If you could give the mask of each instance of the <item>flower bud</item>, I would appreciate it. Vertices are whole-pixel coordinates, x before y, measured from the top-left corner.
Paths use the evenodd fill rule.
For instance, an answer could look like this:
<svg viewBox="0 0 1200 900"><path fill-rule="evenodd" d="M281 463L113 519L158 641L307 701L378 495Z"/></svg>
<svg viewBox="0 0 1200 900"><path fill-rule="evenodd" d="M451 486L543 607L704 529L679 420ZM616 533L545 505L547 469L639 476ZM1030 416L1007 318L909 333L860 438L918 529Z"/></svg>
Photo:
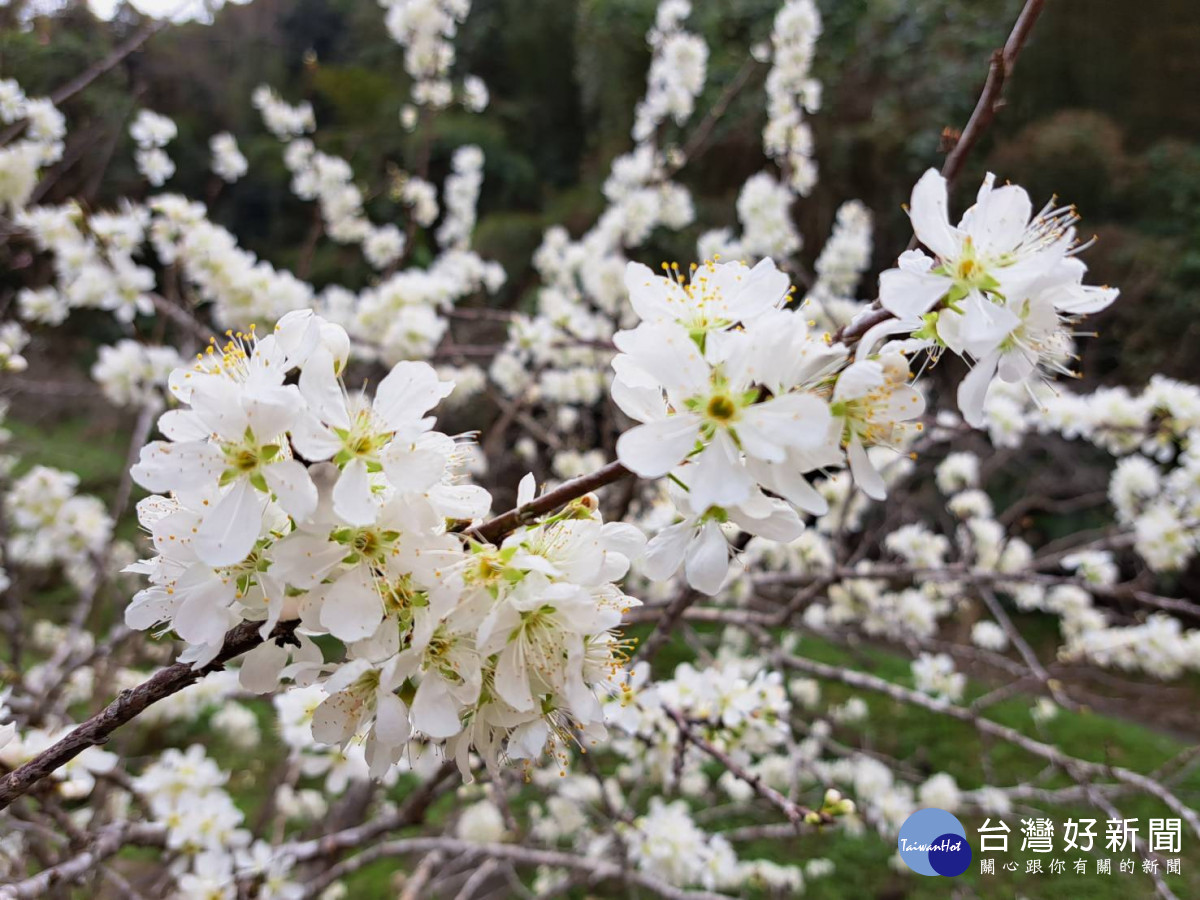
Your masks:
<svg viewBox="0 0 1200 900"><path fill-rule="evenodd" d="M346 365L350 351L350 341L347 333L342 326L321 320L319 336L320 343L328 350L333 359L335 373L341 375Z"/></svg>

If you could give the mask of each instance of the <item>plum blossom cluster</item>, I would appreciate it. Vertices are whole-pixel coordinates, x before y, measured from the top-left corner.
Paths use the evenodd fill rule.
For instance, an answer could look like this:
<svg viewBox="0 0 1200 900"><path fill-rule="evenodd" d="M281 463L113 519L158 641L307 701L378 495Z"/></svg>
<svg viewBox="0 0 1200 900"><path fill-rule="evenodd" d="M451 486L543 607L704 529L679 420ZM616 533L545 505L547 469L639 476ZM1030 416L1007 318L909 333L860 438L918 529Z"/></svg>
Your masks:
<svg viewBox="0 0 1200 900"><path fill-rule="evenodd" d="M343 326L353 339L352 351L356 357L390 364L400 360L430 358L447 332L447 319L443 312L449 310L458 299L480 291L495 292L505 283L505 272L499 264L485 260L471 250L448 250L439 255L427 269L409 268L398 271L356 294L338 286L329 288L316 298L315 306L323 316Z"/></svg>
<svg viewBox="0 0 1200 900"><path fill-rule="evenodd" d="M324 225L331 239L343 243L355 243L365 241L371 233L371 225L364 214L362 192L353 184L353 172L348 162L342 158L318 151L308 138L299 138L288 143L284 155L285 164L293 175L292 190L300 199L317 201Z"/></svg>
<svg viewBox="0 0 1200 900"><path fill-rule="evenodd" d="M1082 284L1087 267L1076 256L1082 246L1076 240L1074 208L1048 205L1035 214L1028 193L1016 184L997 187L990 173L980 187L976 201L955 226L949 221L946 181L937 170L929 170L913 189L909 213L916 236L934 255L918 250L907 251L899 258L899 266L880 275L880 304L897 318L874 327L860 344L866 351L886 335L911 332L939 350L947 349L974 362L972 370L959 386L957 401L969 424L980 426L988 390L995 376L1009 384L1026 384L1054 374L1069 374L1073 349L1072 326L1080 317L1101 311L1117 298L1117 289Z"/></svg>
<svg viewBox="0 0 1200 900"><path fill-rule="evenodd" d="M176 867L177 896L186 900L228 896L238 878L260 882L259 895L277 900L294 900L302 895L302 886L290 877L294 860L276 852L265 842L252 843L251 833L244 827L244 816L226 789L228 777L197 743L183 752L169 747L134 780L131 786L149 807L154 822L165 827L167 848L180 854L182 864Z"/></svg>
<svg viewBox="0 0 1200 900"><path fill-rule="evenodd" d="M269 85L259 85L252 94L252 103L262 116L267 129L281 141L287 141L313 131L316 126L314 114L311 104L306 101L293 105L288 104Z"/></svg>
<svg viewBox="0 0 1200 900"><path fill-rule="evenodd" d="M1111 548L1084 549L1039 563L1031 545L1002 526L981 477L979 457L963 451L948 453L934 471L949 514L959 523L951 534L942 535L921 524L904 525L883 536L887 552L903 561L909 585L897 584L889 563L861 562L852 574L843 574L802 610L806 627L831 636L851 626L868 635L902 644L932 640L949 615L962 608L963 596L990 589L1023 612L1038 612L1056 618L1062 639L1057 656L1064 662L1084 662L1171 679L1194 670L1200 632L1159 610L1129 617L1105 606L1103 598L1121 595L1119 558ZM1171 517L1165 529L1158 494L1161 475L1157 465L1137 454L1121 460L1111 478L1110 493L1118 518L1135 551L1151 569L1194 553L1196 525ZM751 578L760 591L783 581L828 578L835 572L833 548L826 536L832 512L817 519L816 527L785 546L755 538L744 551L742 564L758 573ZM918 688L945 700L958 700L966 683L948 655L924 654L913 667ZM1012 642L1012 626L985 617L972 625L971 641L981 649L1002 653ZM1168 477L1176 484L1193 484L1185 457ZM752 593L744 581L731 585L726 593L742 600ZM860 522L844 522L840 527L860 528Z"/></svg>
<svg viewBox="0 0 1200 900"><path fill-rule="evenodd" d="M77 475L40 465L36 465L13 482L4 497L4 507L9 534L5 547L7 560L30 566L45 567L59 564L74 585L81 587L96 577L100 557L112 538L113 522L102 502L97 497L77 493L79 479Z"/></svg>
<svg viewBox="0 0 1200 900"><path fill-rule="evenodd" d="M445 215L437 233L437 240L442 247L449 249L467 250L476 220L476 205L482 184L484 156L480 148L473 145L457 148L452 160L452 172L446 179L444 190Z"/></svg>
<svg viewBox="0 0 1200 900"><path fill-rule="evenodd" d="M694 112L696 98L704 88L707 71L708 48L701 37L684 29L683 22L691 13L691 3L686 0L668 0L657 7L655 24L647 36L653 55L647 77L647 92L636 108L632 137L639 143L650 139L661 123L670 117L679 125L685 123Z"/></svg>
<svg viewBox="0 0 1200 900"><path fill-rule="evenodd" d="M716 660L700 670L685 662L676 668L673 677L650 683L646 663L635 665L626 684L607 702L607 712L615 731L610 746L623 762L606 788L611 794L649 783L675 787L685 798L705 797L713 786L735 803L744 803L755 797L752 785L727 770L712 784L704 763L711 758L698 746L685 740L666 708L686 718L714 746L734 759L747 773L786 793L797 787L789 751L792 737L790 721L791 706L781 674L765 669L762 662L739 653L738 640L731 632ZM633 861L641 869L677 886L697 885L710 889L799 889L805 880L801 866L772 864L764 860L743 859L725 836L708 832L698 824L686 798L670 802L654 796L647 811L621 830ZM844 816L853 812L853 804L840 804L838 814ZM568 817L560 812L556 817L560 824Z"/></svg>
<svg viewBox="0 0 1200 900"><path fill-rule="evenodd" d="M184 363L177 349L166 346L153 346L126 339L111 346L103 346L99 349L98 358L91 370L92 377L100 386L105 396L114 406L138 408L163 406L165 402L164 394L170 373Z"/></svg>
<svg viewBox="0 0 1200 900"><path fill-rule="evenodd" d="M158 194L149 201L150 219L147 237L162 265L176 266L182 280L201 302L211 304L212 317L221 327L244 323L271 323L289 312L312 306L314 289L289 271L279 269L242 247L228 230L210 221L204 205L175 194Z"/></svg>
<svg viewBox="0 0 1200 900"><path fill-rule="evenodd" d="M440 211L437 198L437 189L435 185L415 175L408 174L403 177L397 188L398 199L410 208L412 217L420 227L428 228L438 219Z"/></svg>
<svg viewBox="0 0 1200 900"><path fill-rule="evenodd" d="M0 211L14 212L24 207L30 200L37 186L40 170L57 163L63 156L66 131L66 119L49 98L28 98L19 83L13 79L0 79L0 122L7 126L22 127L18 138L0 148Z"/></svg>
<svg viewBox="0 0 1200 900"><path fill-rule="evenodd" d="M952 658L946 654L921 653L912 665L912 672L917 689L946 701L961 701L966 682L965 676L957 672Z"/></svg>
<svg viewBox="0 0 1200 900"><path fill-rule="evenodd" d="M222 132L211 137L209 141L209 146L212 158L211 165L212 171L226 183L236 183L248 170L249 165L245 156L241 153L235 137L228 132Z"/></svg>
<svg viewBox="0 0 1200 900"><path fill-rule="evenodd" d="M697 243L698 256L703 259L715 259L719 257L738 259L786 258L801 248L803 240L793 221L792 208L795 197L772 173L764 171L751 176L742 187L736 203L736 211L743 233L737 237L729 227L710 230L702 234Z"/></svg>
<svg viewBox="0 0 1200 900"><path fill-rule="evenodd" d="M1107 489L1117 523L1132 532L1135 550L1154 572L1179 572L1200 550L1200 529L1195 448L1200 426L1200 388L1157 376L1139 395L1124 388L1102 388L1089 395L1041 386L1031 391L1002 382L994 384L983 407L984 423L995 445L1013 447L1031 435L1048 434L1086 441L1119 458ZM1106 569L1102 580L1106 585L1116 582L1117 574Z"/></svg>
<svg viewBox="0 0 1200 900"><path fill-rule="evenodd" d="M769 53L772 65L766 81L768 121L763 133L763 144L767 155L778 162L785 175L788 188L797 195L808 196L817 180L817 168L813 158L814 140L805 116L820 110L821 84L810 75L816 44L822 29L820 14L812 0L789 0L781 6L774 19Z"/></svg>
<svg viewBox="0 0 1200 900"><path fill-rule="evenodd" d="M38 289L23 289L18 301L19 311L28 321L44 324L57 324L65 320L72 309L98 309L112 314L119 322L129 323L137 316L153 313L154 271L139 260L150 216L146 208L133 204L124 204L116 211L87 214L74 202L57 206L33 206L18 215L15 222L31 235L38 250L53 253L55 284Z"/></svg>
<svg viewBox="0 0 1200 900"><path fill-rule="evenodd" d="M160 187L175 174L175 165L167 154L165 148L177 135L177 128L174 122L166 117L143 108L130 126L129 132L138 148L135 155L135 160L138 170L153 187Z"/></svg>
<svg viewBox="0 0 1200 900"><path fill-rule="evenodd" d="M405 49L405 70L415 81L412 94L414 104L436 108L446 107L453 101L454 89L448 76L455 59L454 39L459 25L470 12L471 0L380 0L380 4L386 11L386 26L393 39ZM469 78L463 89L465 104L478 111L487 105L487 89L478 78Z"/></svg>
<svg viewBox="0 0 1200 900"><path fill-rule="evenodd" d="M334 284L316 298L309 286L296 281L281 293L258 289L239 299L242 320L267 324L290 311L313 306L353 336L355 355L388 363L399 360L428 358L444 335L447 323L439 313L464 296L483 290L493 294L504 284L505 273L498 264L486 261L470 249L483 170L483 152L476 146L458 148L444 190L445 213L435 235L442 250L427 268L397 270L409 249L409 234L393 223L376 225L367 217L362 191L355 185L353 172L347 160L318 150L310 139L298 136L310 128L292 128L289 120L299 118L265 86L256 93L256 101L270 130L285 143L284 162L293 176L291 187L298 198L317 201L325 231L334 241L361 245L367 263L385 274L381 281L356 293ZM440 216L436 187L417 174L400 173L395 184L397 199L409 207L415 227L430 228ZM283 297L269 309L255 307L252 299L273 296ZM290 273L274 273L265 262L259 264L271 278L292 279ZM234 246L230 235L229 250L253 264L253 256ZM245 281L237 280L223 286L219 294L232 293ZM415 15L415 4L398 4L393 11L402 9ZM222 316L222 324L234 324L238 316ZM305 110L302 121L312 121L312 110Z"/></svg>
<svg viewBox="0 0 1200 900"><path fill-rule="evenodd" d="M633 324L623 282L626 249L643 245L657 227L678 231L694 222L695 211L690 192L670 178L683 161L677 149L659 149L659 124L668 115L679 126L692 116L695 97L703 87L707 49L700 38L682 28L692 6L679 0L661 4L647 39L659 61L668 53L685 55L690 63L684 82L663 63L651 71L634 134L635 148L615 158L602 190L609 205L590 229L575 240L560 225L549 228L532 259L543 284L538 288L536 315L513 317L506 345L490 364L488 375L506 396L553 407L553 427L569 430L580 420L583 410L604 396L603 370L613 355L608 343L619 324Z"/></svg>
<svg viewBox="0 0 1200 900"><path fill-rule="evenodd" d="M379 384L372 398L348 390L339 380L350 342L341 328L303 311L283 318L271 336L238 335L170 375L170 391L185 407L163 413L158 426L168 439L144 447L132 476L156 494L138 504L139 520L150 533L157 556L131 567L152 582L131 601L125 619L132 628L168 627L190 645L182 658L202 666L218 653L230 628L240 621L259 621L265 639L280 621L297 621L296 648L267 640L247 656L241 672L246 688L271 691L283 674L305 684L318 680L326 696L313 713L313 737L326 744L346 746L362 732L367 763L380 776L403 757L414 734L443 743L465 772L472 747L490 761L539 757L544 747L596 740L604 733L597 689L611 680L623 657L623 642L613 634L623 612L637 603L614 586L642 550L643 537L633 526L602 523L591 502L580 502L548 520L516 530L499 547L449 532L447 522L478 520L491 506L486 490L457 479L460 452L454 439L435 431L427 412L454 388L425 363L401 362ZM346 645L344 662L325 662L312 637L327 634ZM521 502L533 499L531 477L522 483Z"/></svg>
<svg viewBox="0 0 1200 900"><path fill-rule="evenodd" d="M0 372L22 372L28 367L28 361L21 353L29 342L29 333L17 322L8 322L0 326Z"/></svg>
<svg viewBox="0 0 1200 900"><path fill-rule="evenodd" d="M814 265L816 280L808 295L813 312L825 319L831 330L849 321L852 316L844 314L847 308L853 308L857 288L864 272L870 264L872 249L872 214L860 201L850 200L839 207L833 228Z"/></svg>
<svg viewBox="0 0 1200 900"><path fill-rule="evenodd" d="M796 509L821 516L829 505L804 475L848 463L858 485L871 497L883 498L885 484L866 448L889 445L924 412L924 398L911 384L908 362L899 351L848 363L847 349L810 332L802 310L785 308L791 297L788 277L767 258L752 269L742 263L705 263L686 279L678 272L656 277L647 267L630 263L626 278L631 304L642 321L635 329L617 333L612 396L620 409L640 424L620 436L617 455L625 466L644 478L668 476L681 490L682 522L654 536L646 558L660 578L684 564L692 586L713 594L724 579L729 553L721 524L731 520L744 531L786 541L795 538L803 526Z"/></svg>

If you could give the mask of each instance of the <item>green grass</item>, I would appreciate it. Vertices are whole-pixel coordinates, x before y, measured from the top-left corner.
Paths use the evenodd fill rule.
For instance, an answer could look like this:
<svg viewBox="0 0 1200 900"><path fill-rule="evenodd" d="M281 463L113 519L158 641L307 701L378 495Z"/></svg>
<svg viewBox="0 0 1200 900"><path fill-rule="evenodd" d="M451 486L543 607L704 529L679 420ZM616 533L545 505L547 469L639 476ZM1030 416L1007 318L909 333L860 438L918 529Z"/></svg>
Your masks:
<svg viewBox="0 0 1200 900"><path fill-rule="evenodd" d="M837 830L783 842L769 841L738 845L741 858L765 857L782 863L800 863L823 856L836 863L835 875L810 882L805 896L830 900L873 897L943 898L948 895L1005 898L1016 896L1062 900L1155 896L1150 875L1119 873L1115 855L1112 875L1096 875L1094 859L1112 855L1103 850L1104 813L1091 806L1065 806L1035 811L1019 802L1013 812L1002 817L1011 829L1008 854L993 853L998 875L980 876L977 853L970 870L952 881L896 872L887 864L896 847L871 831L858 838ZM871 710L865 723L835 728L835 739L887 754L923 773L949 772L963 789L1033 782L1046 789L1066 787L1074 783L1060 772L1044 779L1045 761L1004 741L983 739L972 725L836 682L821 680L823 708L858 695ZM986 716L1076 757L1148 773L1187 748L1186 743L1133 722L1097 714L1063 711L1039 728L1029 715L1034 696L1019 695L986 709ZM1088 875L1075 875L1071 867L1076 856L1060 852L1041 855L1020 852L1020 819L1024 816L1050 817L1056 826L1055 848L1060 848L1062 823L1068 818L1096 817L1100 851L1088 857ZM800 641L796 654L833 665L852 666L907 687L913 687L909 658L875 646L859 645L852 650L807 636ZM1200 839L1188 832L1185 824L1181 843L1182 875L1164 878L1178 897L1200 897ZM1139 818L1144 839L1150 817L1175 817L1163 804L1140 792L1128 792L1113 801L1124 817ZM655 665L660 676L691 656L682 640L671 640ZM1200 770L1171 786L1183 802L1194 808L1200 805ZM969 682L964 703L986 693L993 687L973 680ZM961 816L970 840L977 849L976 830L983 818ZM1046 875L1025 875L1026 859L1041 858ZM1066 874L1049 875L1049 861L1057 856L1067 863ZM1000 865L1013 860L1020 865L1017 874L1000 871Z"/></svg>
<svg viewBox="0 0 1200 900"><path fill-rule="evenodd" d="M108 500L119 482L125 463L130 435L125 428L104 428L85 419L74 418L48 423L30 424L10 417L3 425L13 434L8 451L20 457L15 474L22 475L37 464L73 472L80 477L79 492L97 494Z"/></svg>

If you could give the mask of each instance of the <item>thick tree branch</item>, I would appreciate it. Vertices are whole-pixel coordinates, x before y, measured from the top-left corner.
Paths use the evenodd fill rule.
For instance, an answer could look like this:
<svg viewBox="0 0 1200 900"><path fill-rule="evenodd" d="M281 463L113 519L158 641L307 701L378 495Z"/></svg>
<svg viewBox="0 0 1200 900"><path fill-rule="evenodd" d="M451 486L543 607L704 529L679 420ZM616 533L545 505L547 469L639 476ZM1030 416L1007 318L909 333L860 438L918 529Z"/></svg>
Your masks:
<svg viewBox="0 0 1200 900"><path fill-rule="evenodd" d="M178 692L208 674L223 668L226 663L261 643L258 632L262 624L257 622L244 622L227 632L224 648L211 663L199 669L185 663L176 663L161 670L137 687L123 692L104 709L75 728L64 737L31 760L0 778L0 811L34 786L89 747L105 743L116 729L134 718L154 703ZM275 634L279 636L289 635L297 623L289 622L277 626Z"/></svg>

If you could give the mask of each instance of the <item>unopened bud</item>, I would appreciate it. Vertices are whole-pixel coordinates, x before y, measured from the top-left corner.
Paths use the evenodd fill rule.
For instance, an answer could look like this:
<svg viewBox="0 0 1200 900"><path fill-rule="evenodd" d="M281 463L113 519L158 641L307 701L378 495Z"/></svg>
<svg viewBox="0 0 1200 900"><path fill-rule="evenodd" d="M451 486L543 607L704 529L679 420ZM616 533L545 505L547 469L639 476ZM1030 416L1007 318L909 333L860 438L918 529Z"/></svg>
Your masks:
<svg viewBox="0 0 1200 900"><path fill-rule="evenodd" d="M322 321L320 325L320 342L329 352L333 359L335 374L341 374L345 368L350 352L350 341L347 333L343 327L334 323Z"/></svg>

